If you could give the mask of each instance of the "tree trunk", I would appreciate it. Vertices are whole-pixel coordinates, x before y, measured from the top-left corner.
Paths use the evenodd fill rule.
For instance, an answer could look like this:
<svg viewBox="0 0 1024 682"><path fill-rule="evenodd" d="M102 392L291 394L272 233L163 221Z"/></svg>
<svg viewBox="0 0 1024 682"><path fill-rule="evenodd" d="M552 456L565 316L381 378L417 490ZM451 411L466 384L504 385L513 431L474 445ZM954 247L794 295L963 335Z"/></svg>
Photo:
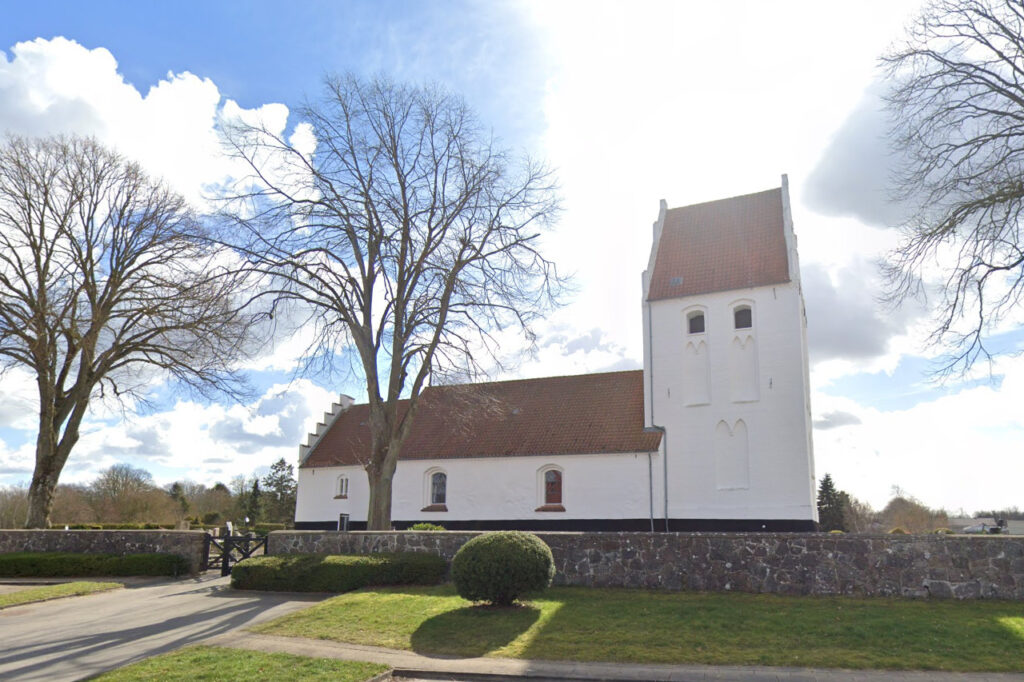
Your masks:
<svg viewBox="0 0 1024 682"><path fill-rule="evenodd" d="M25 527L31 529L49 528L51 524L49 517L53 502L54 494L56 487L56 476L41 475L37 472L34 476L28 494L28 509Z"/></svg>
<svg viewBox="0 0 1024 682"><path fill-rule="evenodd" d="M367 530L392 531L391 518L392 494L393 480L395 469L395 463L384 462L378 469L371 464L367 469L370 490L367 525Z"/></svg>
<svg viewBox="0 0 1024 682"><path fill-rule="evenodd" d="M49 518L58 481L70 451L78 439L78 430L88 402L84 400L76 401L65 424L63 434L60 433L59 412L47 398L52 394L40 388L41 405L37 442L35 468L28 496L28 509L25 528L49 528L51 524Z"/></svg>
<svg viewBox="0 0 1024 682"><path fill-rule="evenodd" d="M50 425L41 424L37 440L36 464L28 495L28 508L25 528L50 528L49 516L52 508L54 495L61 468L58 464L56 437Z"/></svg>

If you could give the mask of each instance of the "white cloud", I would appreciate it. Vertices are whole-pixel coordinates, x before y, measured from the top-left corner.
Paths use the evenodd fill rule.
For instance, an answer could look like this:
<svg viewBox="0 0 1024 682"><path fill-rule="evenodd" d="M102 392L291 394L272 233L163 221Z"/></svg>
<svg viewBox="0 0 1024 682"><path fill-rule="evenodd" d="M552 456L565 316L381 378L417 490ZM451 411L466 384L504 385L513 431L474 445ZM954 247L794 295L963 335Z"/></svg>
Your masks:
<svg viewBox="0 0 1024 682"><path fill-rule="evenodd" d="M226 481L236 475L248 475L282 457L293 464L297 463L298 446L337 396L307 380L298 380L290 384L276 384L267 389L259 399L248 405L203 405L189 401L180 401L168 411L146 416L132 416L116 422L90 421L83 425L82 436L72 455L62 482L83 482L91 480L102 470L120 461L151 470L160 485L185 478L210 483L216 480ZM0 450L0 469L6 464Z"/></svg>
<svg viewBox="0 0 1024 682"><path fill-rule="evenodd" d="M140 163L151 173L164 179L193 202L201 202L205 187L245 173L244 168L222 154L216 126L224 117L240 116L272 122L282 132L289 112L283 104L270 104L248 111L229 101L223 102L217 86L209 79L187 73L169 74L143 94L121 76L116 59L106 48L87 49L76 42L59 37L49 40L40 38L14 45L9 60L0 51L0 131L31 136L58 134L92 135Z"/></svg>
<svg viewBox="0 0 1024 682"><path fill-rule="evenodd" d="M1019 408L1024 402L1024 357L999 359L995 369L1004 378L999 388L988 384L966 388L902 410L881 411L861 405L850 399L816 393L811 400L819 422L839 413L847 416L847 426L815 430L815 457L818 477L830 472L838 486L880 508L889 498L895 484L933 506L942 506L954 512L1021 505L1019 482L1024 476L1024 458L1020 458L1020 445L1024 432L1024 415Z"/></svg>
<svg viewBox="0 0 1024 682"><path fill-rule="evenodd" d="M34 380L28 372L18 367L12 367L0 373L0 428L23 429L35 429L37 423L38 405L38 399Z"/></svg>

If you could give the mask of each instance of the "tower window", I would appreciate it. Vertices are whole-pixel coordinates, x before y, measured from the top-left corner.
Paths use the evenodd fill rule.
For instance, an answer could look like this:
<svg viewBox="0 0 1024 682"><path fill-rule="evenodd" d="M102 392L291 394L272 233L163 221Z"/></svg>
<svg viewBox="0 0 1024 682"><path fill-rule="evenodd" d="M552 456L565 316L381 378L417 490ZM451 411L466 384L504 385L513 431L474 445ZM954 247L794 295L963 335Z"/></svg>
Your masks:
<svg viewBox="0 0 1024 682"><path fill-rule="evenodd" d="M743 306L735 308L734 312L734 325L735 329L748 329L752 327L752 309L748 306Z"/></svg>
<svg viewBox="0 0 1024 682"><path fill-rule="evenodd" d="M699 334L705 332L705 316L703 312L695 312L689 314L687 319L688 323L688 334Z"/></svg>

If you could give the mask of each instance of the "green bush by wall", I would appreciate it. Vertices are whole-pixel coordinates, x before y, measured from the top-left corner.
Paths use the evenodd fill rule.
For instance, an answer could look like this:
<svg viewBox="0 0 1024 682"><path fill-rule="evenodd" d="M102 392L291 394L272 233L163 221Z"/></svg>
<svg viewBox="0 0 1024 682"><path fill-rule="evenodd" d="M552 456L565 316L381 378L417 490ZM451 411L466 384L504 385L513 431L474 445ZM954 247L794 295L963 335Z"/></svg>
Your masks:
<svg viewBox="0 0 1024 682"><path fill-rule="evenodd" d="M452 563L452 579L460 596L470 601L481 601L504 606L510 605L522 595L542 591L550 585L555 573L553 557L550 548L534 534L517 531L501 531L478 536L463 545L454 556Z"/></svg>
<svg viewBox="0 0 1024 682"><path fill-rule="evenodd" d="M446 561L433 553L408 553L357 555L282 555L255 557L241 561L232 568L231 585L237 589L285 591L344 592L367 586L403 584L435 584L442 581L447 571Z"/></svg>
<svg viewBox="0 0 1024 682"><path fill-rule="evenodd" d="M0 554L0 577L74 577L97 576L175 576L188 573L189 567L187 561L178 555L166 554L129 554L125 555L47 552L19 552Z"/></svg>

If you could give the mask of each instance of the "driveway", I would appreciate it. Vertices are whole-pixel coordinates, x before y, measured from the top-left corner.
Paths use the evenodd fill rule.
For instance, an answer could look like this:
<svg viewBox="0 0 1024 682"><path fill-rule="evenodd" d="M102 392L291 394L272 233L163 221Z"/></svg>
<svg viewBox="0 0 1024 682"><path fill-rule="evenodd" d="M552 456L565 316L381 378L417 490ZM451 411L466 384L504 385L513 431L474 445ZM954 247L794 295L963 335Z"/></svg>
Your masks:
<svg viewBox="0 0 1024 682"><path fill-rule="evenodd" d="M0 610L0 680L77 680L215 636L228 635L231 631L305 607L326 598L322 595L236 591L229 589L229 578L210 573L199 578L134 585L116 591L15 607Z"/></svg>

